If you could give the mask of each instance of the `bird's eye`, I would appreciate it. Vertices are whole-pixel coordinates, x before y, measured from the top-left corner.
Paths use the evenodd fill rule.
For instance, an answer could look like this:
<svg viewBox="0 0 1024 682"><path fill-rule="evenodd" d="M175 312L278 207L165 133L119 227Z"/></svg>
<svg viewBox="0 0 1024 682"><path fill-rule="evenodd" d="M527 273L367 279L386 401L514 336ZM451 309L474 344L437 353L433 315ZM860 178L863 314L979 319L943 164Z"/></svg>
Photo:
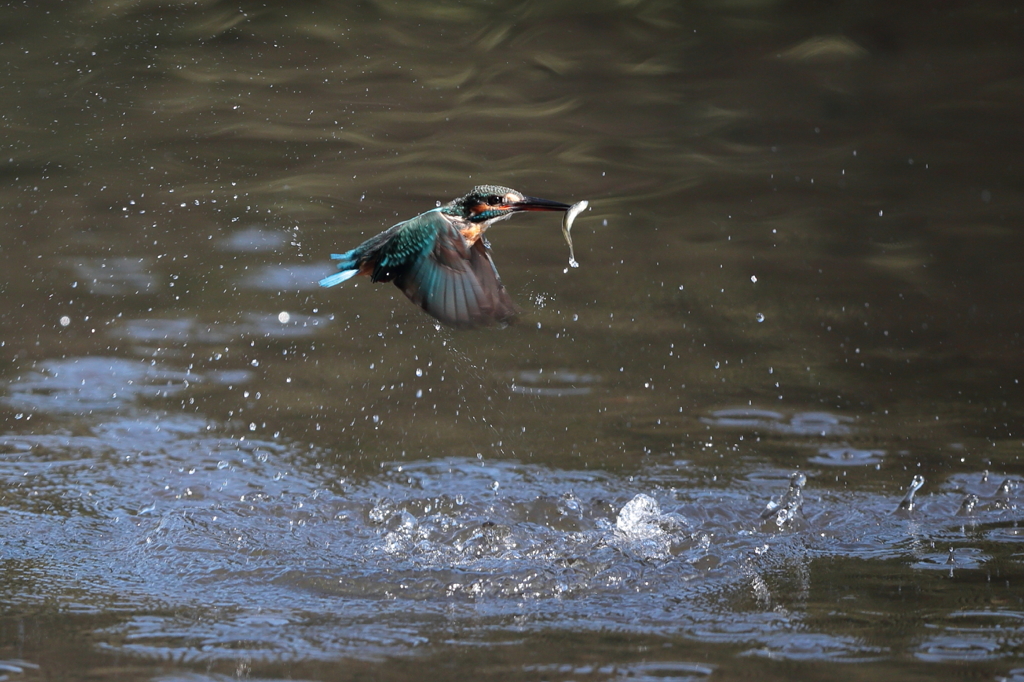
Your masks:
<svg viewBox="0 0 1024 682"><path fill-rule="evenodd" d="M488 197L488 203L491 205L498 205L503 203L504 198L497 195L493 195Z"/></svg>

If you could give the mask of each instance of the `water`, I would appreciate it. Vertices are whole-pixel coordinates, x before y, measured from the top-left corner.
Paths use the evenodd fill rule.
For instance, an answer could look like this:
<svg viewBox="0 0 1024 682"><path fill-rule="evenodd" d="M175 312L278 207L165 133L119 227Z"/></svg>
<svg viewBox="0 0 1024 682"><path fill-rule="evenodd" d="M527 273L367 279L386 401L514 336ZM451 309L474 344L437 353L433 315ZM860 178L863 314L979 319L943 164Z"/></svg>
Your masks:
<svg viewBox="0 0 1024 682"><path fill-rule="evenodd" d="M0 671L11 679L444 678L555 680L1024 678L1020 545L1022 406L1019 129L1021 16L1017 8L988 2L967 8L853 3L819 9L770 3L682 5L657 2L561 4L371 3L343 6L118 3L13 6L1 10L5 147L1 155L0 513L4 514ZM580 268L569 268L556 214L520 215L488 232L497 266L524 316L511 328L453 331L437 326L393 287L353 281L328 291L316 287L334 253L485 182L557 201L591 203L574 225Z"/></svg>

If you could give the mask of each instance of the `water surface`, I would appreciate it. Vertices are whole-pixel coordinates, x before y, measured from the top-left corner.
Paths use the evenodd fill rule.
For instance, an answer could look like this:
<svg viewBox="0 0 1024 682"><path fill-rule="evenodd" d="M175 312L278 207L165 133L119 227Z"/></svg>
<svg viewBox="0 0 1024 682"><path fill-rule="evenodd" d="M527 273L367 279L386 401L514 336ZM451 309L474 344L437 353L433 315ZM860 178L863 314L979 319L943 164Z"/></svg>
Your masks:
<svg viewBox="0 0 1024 682"><path fill-rule="evenodd" d="M199 679L203 678L619 680L1024 678L1021 541L1022 357L1021 13L1010 4L934 5L727 3L364 3L349 6L210 2L181 4L141 2L13 6L0 11L5 143L1 156L0 479L2 490L0 669L11 678ZM465 331L440 328L392 287L361 281L322 291L315 282L333 270L327 256L485 182L556 200L592 202L573 227L579 269L569 269L556 215L521 215L488 233L503 281L524 312L515 326ZM786 495L794 471L806 477L798 503ZM926 482L901 506L916 475Z"/></svg>

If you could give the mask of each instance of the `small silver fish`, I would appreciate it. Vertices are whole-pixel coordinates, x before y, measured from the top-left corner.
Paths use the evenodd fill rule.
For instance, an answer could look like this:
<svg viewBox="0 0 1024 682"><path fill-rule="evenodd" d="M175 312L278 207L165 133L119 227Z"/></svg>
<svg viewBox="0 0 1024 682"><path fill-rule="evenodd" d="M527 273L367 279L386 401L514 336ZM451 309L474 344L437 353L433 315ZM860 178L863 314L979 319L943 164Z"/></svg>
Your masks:
<svg viewBox="0 0 1024 682"><path fill-rule="evenodd" d="M573 204L566 212L563 217L562 226L562 233L570 249L569 265L574 268L578 268L579 264L575 259L570 231L575 217L589 206L589 202L585 200Z"/></svg>

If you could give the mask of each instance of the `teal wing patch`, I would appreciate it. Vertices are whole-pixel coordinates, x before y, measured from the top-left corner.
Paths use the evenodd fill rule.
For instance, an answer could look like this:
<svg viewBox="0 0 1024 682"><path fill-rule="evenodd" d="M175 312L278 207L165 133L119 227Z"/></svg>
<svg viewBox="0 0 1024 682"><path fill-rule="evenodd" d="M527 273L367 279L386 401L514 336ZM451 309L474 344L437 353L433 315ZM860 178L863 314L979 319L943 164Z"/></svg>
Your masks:
<svg viewBox="0 0 1024 682"><path fill-rule="evenodd" d="M468 244L456 227L443 218L444 228L437 235L432 248L424 253L406 269L394 277L395 284L405 293L407 297L437 319L454 326L467 327L512 320L519 312L501 282L483 240Z"/></svg>
<svg viewBox="0 0 1024 682"><path fill-rule="evenodd" d="M371 245L374 255L374 268L371 275L373 282L389 281L395 278L403 270L413 265L432 249L438 238L450 227L447 219L438 211L431 211L394 226L380 235L380 244Z"/></svg>

